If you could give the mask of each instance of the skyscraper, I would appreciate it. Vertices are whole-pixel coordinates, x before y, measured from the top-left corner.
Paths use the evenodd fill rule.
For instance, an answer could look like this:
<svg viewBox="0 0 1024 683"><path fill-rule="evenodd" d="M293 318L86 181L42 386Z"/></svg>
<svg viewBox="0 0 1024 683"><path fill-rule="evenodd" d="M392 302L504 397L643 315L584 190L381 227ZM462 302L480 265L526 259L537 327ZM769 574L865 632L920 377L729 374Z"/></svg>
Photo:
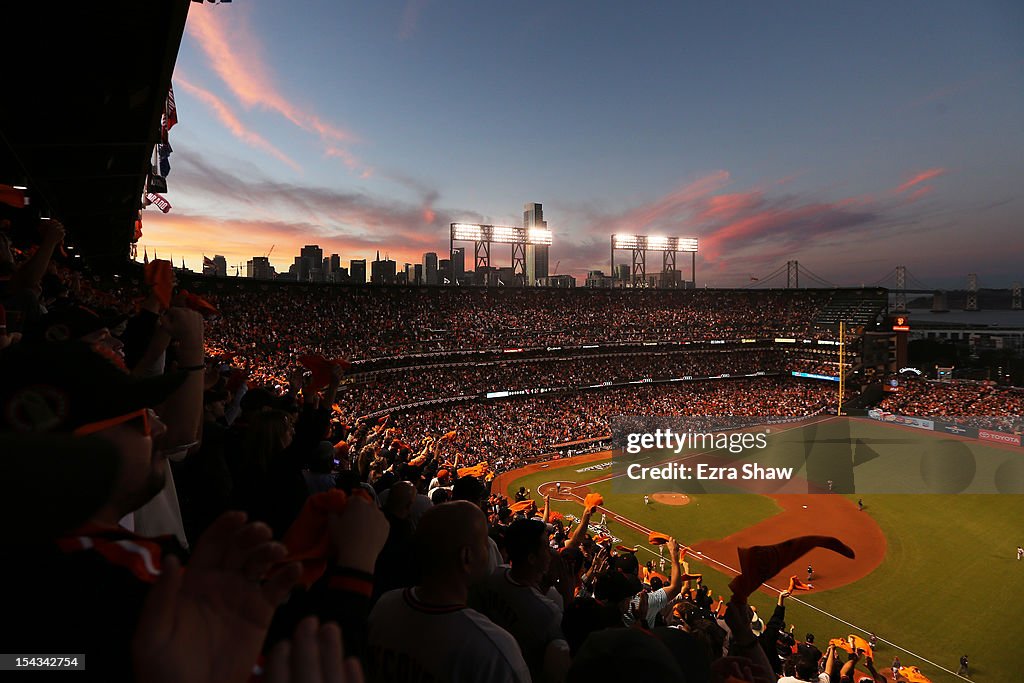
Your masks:
<svg viewBox="0 0 1024 683"><path fill-rule="evenodd" d="M525 256L526 264L526 286L535 286L539 278L547 278L549 266L549 245L539 245L527 244ZM547 228L547 223L544 219L542 204L536 203L525 203L524 208L524 228Z"/></svg>
<svg viewBox="0 0 1024 683"><path fill-rule="evenodd" d="M451 254L451 259L453 279L453 284L465 276L465 247L457 247L452 249Z"/></svg>
<svg viewBox="0 0 1024 683"><path fill-rule="evenodd" d="M300 251L300 255L301 263L295 262L298 267L297 278L300 281L318 280L322 281L323 265L323 249L318 245L306 245Z"/></svg>
<svg viewBox="0 0 1024 683"><path fill-rule="evenodd" d="M386 256L382 261L378 251L376 260L371 263L371 282L374 284L394 284L396 276L396 269L397 263Z"/></svg>
<svg viewBox="0 0 1024 683"><path fill-rule="evenodd" d="M438 265L438 258L436 253L432 252L428 252L423 255L423 270L424 284L429 285L435 285L439 284Z"/></svg>
<svg viewBox="0 0 1024 683"><path fill-rule="evenodd" d="M353 259L350 262L350 280L355 283L360 284L366 284L366 259L357 260Z"/></svg>
<svg viewBox="0 0 1024 683"><path fill-rule="evenodd" d="M214 275L218 277L227 277L227 267L226 258L222 255L215 255L213 259L214 269Z"/></svg>

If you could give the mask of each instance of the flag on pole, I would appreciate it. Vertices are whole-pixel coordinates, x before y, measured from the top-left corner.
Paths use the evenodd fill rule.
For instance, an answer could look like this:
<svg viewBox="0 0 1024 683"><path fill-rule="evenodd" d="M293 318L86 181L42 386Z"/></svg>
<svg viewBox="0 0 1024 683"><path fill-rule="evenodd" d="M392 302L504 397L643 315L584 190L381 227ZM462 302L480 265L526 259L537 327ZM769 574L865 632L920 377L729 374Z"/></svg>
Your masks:
<svg viewBox="0 0 1024 683"><path fill-rule="evenodd" d="M161 195L155 192L148 192L146 197L150 202L158 207L165 215L172 208L168 200Z"/></svg>
<svg viewBox="0 0 1024 683"><path fill-rule="evenodd" d="M165 107L165 122L164 129L168 131L178 122L176 112L176 108L173 90L173 85L170 85Z"/></svg>

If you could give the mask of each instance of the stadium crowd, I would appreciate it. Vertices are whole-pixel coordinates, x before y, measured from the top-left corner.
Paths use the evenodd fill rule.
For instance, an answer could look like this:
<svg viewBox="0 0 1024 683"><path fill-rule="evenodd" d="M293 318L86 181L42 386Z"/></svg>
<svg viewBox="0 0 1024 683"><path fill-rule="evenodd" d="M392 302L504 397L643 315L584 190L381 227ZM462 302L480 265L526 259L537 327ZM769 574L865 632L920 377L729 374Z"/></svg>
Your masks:
<svg viewBox="0 0 1024 683"><path fill-rule="evenodd" d="M209 326L207 343L210 348L237 354L256 372L256 379L283 378L300 354L311 353L354 360L441 351L584 345L592 343L735 340L746 337L771 338L779 335L814 339L835 336L833 330L813 326L816 313L829 302L829 293L820 291L784 292L748 292L711 290L627 291L581 290L577 291L473 289L273 287L269 285L264 289L227 291L212 289L208 297L223 315Z"/></svg>
<svg viewBox="0 0 1024 683"><path fill-rule="evenodd" d="M785 626L785 591L767 623L747 603L759 586L817 546L853 559L853 551L833 537L805 537L741 551L740 572L727 587L708 585L689 569L683 544L659 535L668 568L641 566L635 549L616 547L592 520L603 501L587 499L576 523L552 513L545 500L510 500L488 488L498 461L543 451L547 444L604 434L614 414L709 415L809 414L820 408L833 387L780 377L624 388L462 404L375 419L349 420L333 407L342 396L343 364L327 364L303 373L295 361L304 352L356 358L423 348L565 340L645 338L662 333L700 338L806 327L821 293L637 293L632 297L473 292L464 294L351 292L320 298L292 290L216 300L219 322L204 323L210 304L175 288L170 263L153 261L133 311L124 310L135 292L101 292L55 261L64 228L49 220L35 249L15 252L5 239L0 248L0 446L0 502L4 523L3 578L8 587L0 638L8 652L84 653L86 669L98 680L186 683L357 681L590 681L622 679L640 672L663 681L883 681L867 651L851 639L818 651L810 636L801 644ZM242 349L265 364L266 372L246 375L217 354ZM434 325L445 328L445 336L407 341L407 333ZM279 390L261 385L272 373L284 379Z"/></svg>
<svg viewBox="0 0 1024 683"><path fill-rule="evenodd" d="M447 365L415 366L354 376L353 381L342 385L339 392L340 404L348 420L382 410L432 399L462 396L473 396L489 392L526 390L561 387L584 388L608 382L617 383L641 380L752 374L759 372L798 371L818 374L834 371L835 365L815 358L794 357L772 349L746 349L731 351L698 351L692 352L601 355L544 360L462 363Z"/></svg>
<svg viewBox="0 0 1024 683"><path fill-rule="evenodd" d="M1015 432L1024 431L1024 389L998 386L990 383L961 381L953 382L943 382L920 379L908 379L904 377L899 382L899 390L888 395L878 404L878 408L889 412L920 417L941 417L957 423L975 427Z"/></svg>

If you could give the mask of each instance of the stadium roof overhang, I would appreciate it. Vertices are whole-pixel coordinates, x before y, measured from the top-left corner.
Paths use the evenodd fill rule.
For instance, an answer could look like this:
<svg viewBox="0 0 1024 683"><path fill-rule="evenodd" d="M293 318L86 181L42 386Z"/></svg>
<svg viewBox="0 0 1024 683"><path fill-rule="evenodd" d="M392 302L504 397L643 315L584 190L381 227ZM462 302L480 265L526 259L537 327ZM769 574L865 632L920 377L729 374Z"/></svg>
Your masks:
<svg viewBox="0 0 1024 683"><path fill-rule="evenodd" d="M0 106L0 183L27 186L32 205L28 211L17 212L19 221L38 211L63 220L69 240L91 264L115 267L127 258L154 145L160 140L160 122L190 3L186 0L147 0L140 2L49 3L20 0L3 9L6 32L2 47L4 80Z"/></svg>

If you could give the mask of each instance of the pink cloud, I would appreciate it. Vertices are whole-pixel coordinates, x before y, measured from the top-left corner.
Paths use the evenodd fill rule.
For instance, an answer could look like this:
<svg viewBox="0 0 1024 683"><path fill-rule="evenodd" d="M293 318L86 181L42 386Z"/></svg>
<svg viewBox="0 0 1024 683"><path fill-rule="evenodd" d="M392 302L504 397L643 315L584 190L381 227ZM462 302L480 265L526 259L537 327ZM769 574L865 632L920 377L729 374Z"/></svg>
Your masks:
<svg viewBox="0 0 1024 683"><path fill-rule="evenodd" d="M918 173L905 182L898 186L894 192L901 193L906 191L914 186L931 179L945 174L948 171L944 168L933 168Z"/></svg>
<svg viewBox="0 0 1024 683"><path fill-rule="evenodd" d="M208 58L207 62L245 107L257 106L276 112L301 129L317 134L326 146L356 142L356 136L349 131L325 121L315 114L304 110L284 96L276 87L262 57L262 50L244 22L244 15L238 12L224 13L198 7L189 12L187 31L197 42Z"/></svg>
<svg viewBox="0 0 1024 683"><path fill-rule="evenodd" d="M694 219L701 222L716 220L728 220L755 208L764 202L763 192L755 190L750 192L719 195L709 197L697 211L694 215Z"/></svg>
<svg viewBox="0 0 1024 683"><path fill-rule="evenodd" d="M214 110L220 120L233 135L247 144L270 154L298 172L302 170L299 164L290 158L260 135L245 126L228 106L219 98L211 92L196 85L179 75L175 77L175 84Z"/></svg>
<svg viewBox="0 0 1024 683"><path fill-rule="evenodd" d="M931 193L935 188L932 186L924 186L919 188L913 192L907 197L906 202L908 204L916 201Z"/></svg>

